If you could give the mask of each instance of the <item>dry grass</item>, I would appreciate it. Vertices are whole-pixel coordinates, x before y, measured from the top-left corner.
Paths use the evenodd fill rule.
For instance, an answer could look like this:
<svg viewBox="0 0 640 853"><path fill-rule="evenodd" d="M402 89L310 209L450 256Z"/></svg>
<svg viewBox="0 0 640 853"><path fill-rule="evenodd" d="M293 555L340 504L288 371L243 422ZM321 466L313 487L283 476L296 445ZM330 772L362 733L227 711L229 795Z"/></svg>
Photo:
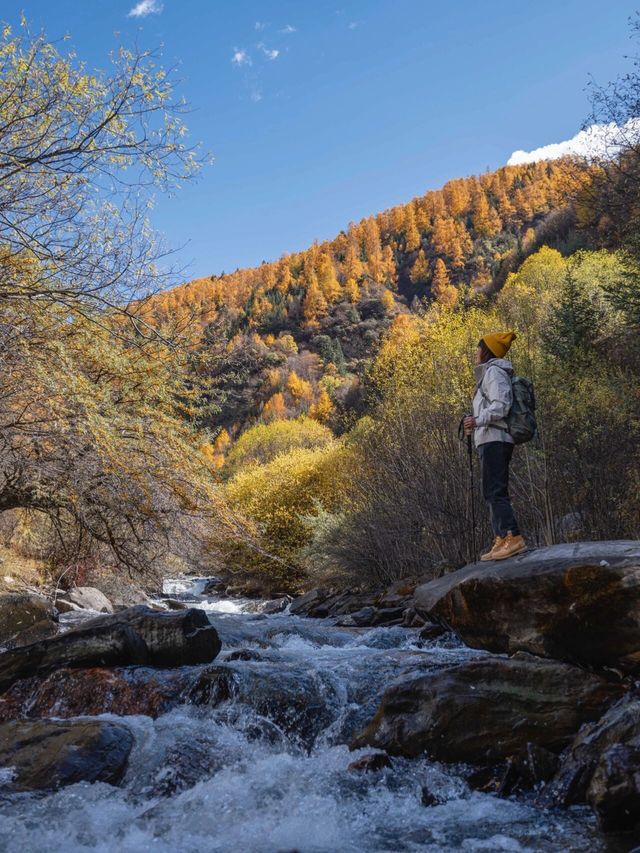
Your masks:
<svg viewBox="0 0 640 853"><path fill-rule="evenodd" d="M10 548L0 544L0 592L22 591L26 588L43 588L44 582L44 563L40 560L25 557Z"/></svg>

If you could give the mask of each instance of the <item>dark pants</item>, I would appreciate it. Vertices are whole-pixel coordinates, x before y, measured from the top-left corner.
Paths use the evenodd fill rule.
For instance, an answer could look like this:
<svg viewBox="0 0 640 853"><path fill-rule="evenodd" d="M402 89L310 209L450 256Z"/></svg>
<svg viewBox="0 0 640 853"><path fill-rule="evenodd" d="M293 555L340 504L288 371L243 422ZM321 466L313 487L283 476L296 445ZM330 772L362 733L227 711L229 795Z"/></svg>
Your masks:
<svg viewBox="0 0 640 853"><path fill-rule="evenodd" d="M510 531L514 535L519 535L519 530L508 493L509 467L514 445L506 442L497 441L483 444L478 447L481 469L483 497L489 506L492 526L494 535L504 537Z"/></svg>

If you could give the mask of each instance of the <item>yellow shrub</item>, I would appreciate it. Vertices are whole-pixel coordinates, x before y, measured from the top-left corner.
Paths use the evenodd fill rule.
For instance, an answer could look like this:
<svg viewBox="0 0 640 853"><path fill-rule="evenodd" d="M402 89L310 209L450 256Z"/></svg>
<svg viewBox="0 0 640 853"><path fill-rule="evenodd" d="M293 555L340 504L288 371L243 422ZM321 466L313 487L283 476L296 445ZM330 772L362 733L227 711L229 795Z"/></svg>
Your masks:
<svg viewBox="0 0 640 853"><path fill-rule="evenodd" d="M244 466L267 463L282 454L298 448L311 449L325 446L333 441L333 435L328 428L309 418L303 416L294 420L284 420L274 421L267 424L257 424L242 434L227 455L227 471L234 473Z"/></svg>
<svg viewBox="0 0 640 853"><path fill-rule="evenodd" d="M338 508L342 491L340 472L345 451L341 444L334 441L322 447L313 449L297 448L279 456L264 465L255 465L241 471L227 484L226 493L230 505L256 524L261 533L265 549L288 561L295 561L297 553L310 541L310 533L306 521L307 517L316 515L320 508L331 511Z"/></svg>

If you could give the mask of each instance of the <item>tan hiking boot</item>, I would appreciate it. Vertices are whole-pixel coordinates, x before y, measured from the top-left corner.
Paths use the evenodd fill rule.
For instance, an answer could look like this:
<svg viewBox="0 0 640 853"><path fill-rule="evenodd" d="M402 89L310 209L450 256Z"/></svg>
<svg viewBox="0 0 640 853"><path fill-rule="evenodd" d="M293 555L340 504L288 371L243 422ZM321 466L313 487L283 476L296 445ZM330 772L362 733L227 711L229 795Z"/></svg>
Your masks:
<svg viewBox="0 0 640 853"><path fill-rule="evenodd" d="M494 559L494 553L500 548L501 548L505 540L501 536L496 536L496 537L490 551L480 556L480 561L489 561Z"/></svg>
<svg viewBox="0 0 640 853"><path fill-rule="evenodd" d="M502 541L501 545L493 550L491 559L496 560L503 560L523 552L527 548L524 538L520 535L514 536L510 531Z"/></svg>

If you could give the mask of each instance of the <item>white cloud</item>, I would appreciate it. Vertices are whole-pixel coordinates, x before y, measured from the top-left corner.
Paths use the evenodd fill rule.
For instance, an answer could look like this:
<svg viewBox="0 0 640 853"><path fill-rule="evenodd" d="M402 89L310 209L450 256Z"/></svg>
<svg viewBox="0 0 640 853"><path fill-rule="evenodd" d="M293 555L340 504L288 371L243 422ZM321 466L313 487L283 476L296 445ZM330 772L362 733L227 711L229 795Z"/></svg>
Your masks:
<svg viewBox="0 0 640 853"><path fill-rule="evenodd" d="M163 4L157 0L140 0L128 13L128 17L145 17L152 14L160 14L163 10Z"/></svg>
<svg viewBox="0 0 640 853"><path fill-rule="evenodd" d="M251 58L247 51L243 49L235 48L231 60L232 64L239 66L251 65Z"/></svg>
<svg viewBox="0 0 640 853"><path fill-rule="evenodd" d="M255 103L259 103L262 99L262 93L260 89L254 89L251 93L251 100Z"/></svg>
<svg viewBox="0 0 640 853"><path fill-rule="evenodd" d="M612 123L601 125L595 124L579 132L572 138L562 142L549 144L530 151L518 150L513 152L506 165L518 165L545 160L555 159L569 155L585 157L589 159L614 156L622 145L640 142L640 119L630 119L624 126L619 127Z"/></svg>
<svg viewBox="0 0 640 853"><path fill-rule="evenodd" d="M351 30L355 30L358 26L358 22L354 21L350 23L349 22L348 28Z"/></svg>
<svg viewBox="0 0 640 853"><path fill-rule="evenodd" d="M280 55L280 51L277 49L270 49L266 47L263 43L259 43L257 46L262 52L267 59L272 61L276 59Z"/></svg>
<svg viewBox="0 0 640 853"><path fill-rule="evenodd" d="M270 25L266 22L260 21L256 21L254 27L256 31L261 31L267 28Z"/></svg>
<svg viewBox="0 0 640 853"><path fill-rule="evenodd" d="M289 24L287 24L280 32L287 34L291 34L295 32L296 32L296 28L293 26Z"/></svg>

